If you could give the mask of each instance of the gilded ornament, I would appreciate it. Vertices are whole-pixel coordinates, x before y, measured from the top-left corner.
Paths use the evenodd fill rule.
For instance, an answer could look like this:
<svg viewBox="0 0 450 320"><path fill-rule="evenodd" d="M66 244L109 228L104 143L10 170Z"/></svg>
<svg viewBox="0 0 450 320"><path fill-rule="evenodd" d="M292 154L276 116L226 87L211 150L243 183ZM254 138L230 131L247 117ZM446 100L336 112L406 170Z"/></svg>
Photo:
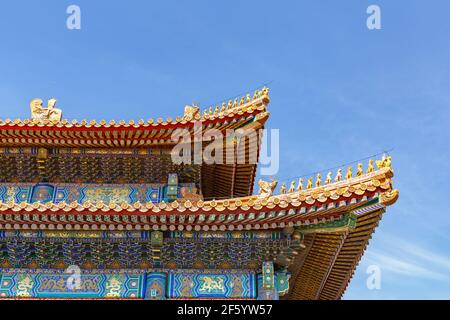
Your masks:
<svg viewBox="0 0 450 320"><path fill-rule="evenodd" d="M286 185L284 182L280 188L280 194L285 194L286 192Z"/></svg>
<svg viewBox="0 0 450 320"><path fill-rule="evenodd" d="M358 177L362 175L363 173L363 166L360 162L357 167L357 172L356 176Z"/></svg>
<svg viewBox="0 0 450 320"><path fill-rule="evenodd" d="M345 179L346 177L346 181L347 180L352 178L352 167L350 167L352 166L348 167L346 175Z"/></svg>
<svg viewBox="0 0 450 320"><path fill-rule="evenodd" d="M396 202L399 196L399 191L396 189L391 191L383 193L380 196L380 202L386 205L391 205Z"/></svg>
<svg viewBox="0 0 450 320"><path fill-rule="evenodd" d="M368 163L367 173L371 173L374 172L374 167L373 162L374 162L371 158Z"/></svg>
<svg viewBox="0 0 450 320"><path fill-rule="evenodd" d="M296 182L294 181L292 181L289 189L288 193L293 193L295 190L296 186Z"/></svg>
<svg viewBox="0 0 450 320"><path fill-rule="evenodd" d="M264 181L260 179L258 182L259 188L260 188L259 193L259 197L262 198L266 198L270 197L273 193L273 192L276 187L278 182L272 179L272 181L270 182Z"/></svg>
<svg viewBox="0 0 450 320"><path fill-rule="evenodd" d="M335 179L335 182L340 182L342 179L342 169L338 169Z"/></svg>
<svg viewBox="0 0 450 320"><path fill-rule="evenodd" d="M376 160L376 163L379 169L386 168L391 168L391 162L392 158L393 157L384 155L381 160Z"/></svg>
<svg viewBox="0 0 450 320"><path fill-rule="evenodd" d="M306 189L311 189L313 185L313 178L311 177L309 178L308 179Z"/></svg>
<svg viewBox="0 0 450 320"><path fill-rule="evenodd" d="M328 175L327 173L325 184L328 185L326 184L331 184L332 182L332 172L328 172Z"/></svg>
<svg viewBox="0 0 450 320"><path fill-rule="evenodd" d="M320 173L318 173L316 178L316 182L315 186L318 187L322 186L321 185L321 177Z"/></svg>
<svg viewBox="0 0 450 320"><path fill-rule="evenodd" d="M33 120L43 121L44 120L57 121L57 122L61 121L62 117L62 110L56 108L56 99L50 99L47 104L47 108L43 107L43 101L38 98L37 99L33 99L30 103L31 114Z"/></svg>
<svg viewBox="0 0 450 320"><path fill-rule="evenodd" d="M299 191L303 190L303 180L301 177L298 182L297 191Z"/></svg>

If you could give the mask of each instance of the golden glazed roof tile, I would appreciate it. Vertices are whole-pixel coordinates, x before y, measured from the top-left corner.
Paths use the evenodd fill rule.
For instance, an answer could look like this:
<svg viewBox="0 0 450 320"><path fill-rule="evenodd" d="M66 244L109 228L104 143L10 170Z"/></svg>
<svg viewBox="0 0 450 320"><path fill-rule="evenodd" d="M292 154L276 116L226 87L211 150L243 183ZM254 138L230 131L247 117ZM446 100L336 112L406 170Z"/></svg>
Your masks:
<svg viewBox="0 0 450 320"><path fill-rule="evenodd" d="M368 192L374 192L378 190L382 196L381 199L388 204L392 204L398 196L398 192L391 189L393 172L390 168L381 168L381 169L368 174L316 188L278 195L273 195L267 198L261 198L257 195L245 197L219 200L204 201L200 200L193 203L189 200L169 203L162 202L157 204L136 202L131 204L126 202L105 204L101 202L96 203L92 203L88 201L81 204L75 202L69 203L61 202L57 204L51 203L14 203L10 202L6 203L0 202L0 212L11 210L15 212L22 211L30 211L37 210L41 212L49 211L58 211L62 210L67 211L75 210L81 212L88 210L93 212L100 211L107 212L111 210L118 212L132 212L137 211L144 212L154 212L154 213L175 211L182 212L186 210L192 212L200 211L207 212L238 211L243 212L257 210L272 209L276 207L284 208L291 207L298 208L304 204L311 205L316 204L320 205L329 201L335 201L339 199L348 199L355 195L361 196Z"/></svg>
<svg viewBox="0 0 450 320"><path fill-rule="evenodd" d="M199 121L203 121L207 123L218 120L225 120L229 121L245 115L251 115L265 110L267 105L270 101L268 88L264 88L260 90L257 90L252 98L246 101L241 99L241 102L233 104L223 110L210 114L206 113L202 115L198 109L196 113L186 114L182 117L176 117L174 121L171 117L164 118L158 118L155 122L153 118L146 121L141 119L136 122L134 119L129 121L121 120L117 122L114 120L107 121L103 120L98 121L94 120L89 121L84 119L80 121L63 119L62 120L36 119L16 119L12 120L10 119L0 120L0 129L8 130L11 126L19 128L24 127L31 129L36 128L58 128L65 129L82 128L89 129L114 128L112 129L128 128L143 129L156 127L161 128L169 126L182 124L183 125Z"/></svg>

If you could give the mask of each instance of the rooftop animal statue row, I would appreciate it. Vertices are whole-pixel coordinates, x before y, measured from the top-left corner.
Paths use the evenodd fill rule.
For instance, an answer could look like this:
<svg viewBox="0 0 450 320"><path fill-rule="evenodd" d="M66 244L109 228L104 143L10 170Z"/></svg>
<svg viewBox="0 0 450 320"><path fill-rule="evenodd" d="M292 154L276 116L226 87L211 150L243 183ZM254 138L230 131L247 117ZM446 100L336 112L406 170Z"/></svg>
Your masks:
<svg viewBox="0 0 450 320"><path fill-rule="evenodd" d="M296 182L292 181L288 190L285 183L282 184L279 191L280 194L292 193L296 191L298 192L304 189L303 186L303 180L301 177L296 188ZM344 180L348 180L353 178L352 166L348 167L344 178L343 174L342 169L338 169L338 170L334 179L334 182L338 183ZM316 177L315 184L313 181L313 177L308 178L305 189L311 189L315 186L316 188L322 186L322 177L319 172ZM391 167L391 156L383 156L382 160L376 160L376 163L379 168ZM374 164L374 160L369 160L366 172L367 174L371 173L375 171ZM358 162L357 168L356 177L361 177L364 173L363 164ZM333 180L331 170L326 176L324 183L324 185L332 184ZM261 179L260 181L260 188L261 186ZM262 183L268 183L267 181ZM272 195L271 191L269 195ZM276 187L276 182L274 187Z"/></svg>

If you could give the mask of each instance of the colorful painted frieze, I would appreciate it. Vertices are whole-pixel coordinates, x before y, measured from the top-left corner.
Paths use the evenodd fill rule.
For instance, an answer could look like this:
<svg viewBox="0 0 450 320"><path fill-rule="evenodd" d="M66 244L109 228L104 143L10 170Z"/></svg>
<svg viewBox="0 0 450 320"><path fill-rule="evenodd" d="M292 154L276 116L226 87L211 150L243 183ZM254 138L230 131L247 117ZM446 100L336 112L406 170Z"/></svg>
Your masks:
<svg viewBox="0 0 450 320"><path fill-rule="evenodd" d="M54 273L2 273L0 278L0 298L7 298L15 297L20 298L77 298L81 299L86 298L143 298L143 289L144 275L122 274L89 274L83 273L79 275L75 274L52 272Z"/></svg>
<svg viewBox="0 0 450 320"><path fill-rule="evenodd" d="M128 270L103 270L83 271L73 266L64 271L51 269L40 270L20 269L0 269L0 298L31 298L46 299L63 298L86 299L108 299L112 298L157 300L172 299L222 299L226 298L241 299L269 299L278 298L278 292L275 287L271 295L266 294L267 290L258 293L263 287L261 276L251 271L247 272L239 270L191 270L174 270L147 272Z"/></svg>
<svg viewBox="0 0 450 320"><path fill-rule="evenodd" d="M221 273L217 272L211 273L204 273L192 271L171 271L168 276L168 298L177 299L191 299L214 298L234 298L253 299L257 297L256 286L256 274L253 272L241 272L225 271Z"/></svg>
<svg viewBox="0 0 450 320"><path fill-rule="evenodd" d="M163 184L119 184L117 185L111 184L36 184L22 183L18 184L8 183L0 184L0 200L4 203L34 203L38 202L45 203L59 203L63 202L70 203L76 202L80 204L88 202L95 203L102 202L107 204L112 202L119 203L146 203L150 202L154 203L158 203L162 201L175 200L179 194L180 187L192 187L192 184L176 184L168 187ZM175 191L171 190L175 187Z"/></svg>

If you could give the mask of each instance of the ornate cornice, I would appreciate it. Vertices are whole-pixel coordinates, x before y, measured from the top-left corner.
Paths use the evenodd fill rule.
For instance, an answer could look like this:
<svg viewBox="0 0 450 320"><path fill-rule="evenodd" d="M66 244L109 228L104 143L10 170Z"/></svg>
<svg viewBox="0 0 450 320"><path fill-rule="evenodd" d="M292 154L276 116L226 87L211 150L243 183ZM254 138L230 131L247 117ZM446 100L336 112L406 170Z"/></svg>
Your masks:
<svg viewBox="0 0 450 320"><path fill-rule="evenodd" d="M133 120L128 121L122 120L118 122L114 120L109 121L103 120L98 121L94 120L84 120L80 121L74 120L70 121L66 119L59 120L41 119L27 119L23 120L17 119L13 120L9 119L3 120L0 119L0 129L7 130L12 128L33 130L41 128L48 129L99 129L103 128L108 129L149 129L162 128L177 125L186 125L200 121L204 122L208 124L213 121L220 120L219 122L229 121L247 115L251 115L265 110L267 105L270 101L267 87L260 90L256 91L252 97L248 94L240 99L240 101L236 100L222 103L221 107L217 106L214 111L211 107L202 114L200 112L194 113L188 113L183 116L173 119L169 117L164 120L163 118L144 120L142 119L137 121Z"/></svg>
<svg viewBox="0 0 450 320"><path fill-rule="evenodd" d="M106 204L102 202L94 203L86 202L81 204L76 202L68 204L63 202L57 204L49 203L0 203L0 228L12 229L25 228L37 229L56 228L82 230L180 230L212 231L221 230L247 230L272 229L337 220L344 213L358 208L371 201L380 201L382 206L392 204L396 198L391 186L392 169L388 168L383 169L357 177L316 188L262 198L255 196L207 201L180 200L169 203L112 203Z"/></svg>

